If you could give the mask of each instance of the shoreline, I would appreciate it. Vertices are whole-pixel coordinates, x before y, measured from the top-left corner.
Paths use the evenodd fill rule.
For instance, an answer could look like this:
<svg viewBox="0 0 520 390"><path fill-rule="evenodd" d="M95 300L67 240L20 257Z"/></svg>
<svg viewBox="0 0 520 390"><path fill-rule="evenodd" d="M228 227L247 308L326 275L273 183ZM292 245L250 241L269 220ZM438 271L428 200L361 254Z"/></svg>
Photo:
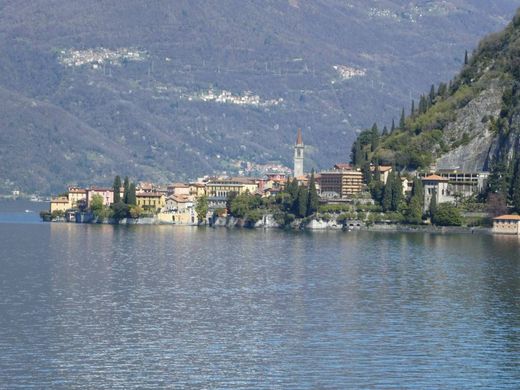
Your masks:
<svg viewBox="0 0 520 390"><path fill-rule="evenodd" d="M87 222L70 222L65 220L51 221L43 221L51 223L101 225L142 226L157 226L190 227L221 228L232 229L263 230L275 230L300 232L327 232L334 231L347 233L361 231L375 232L402 233L423 233L446 234L470 234L489 235L493 234L491 228L485 227L447 226L421 225L391 224L377 224L367 225L359 223L353 226L334 224L322 224L318 227L307 226L319 221L314 220L304 226L298 221L285 228L275 223L265 225L260 221L253 226L239 219L213 221L213 223L193 224L168 223L152 218L146 218L142 220L125 219L118 222L111 220L100 222L95 221Z"/></svg>

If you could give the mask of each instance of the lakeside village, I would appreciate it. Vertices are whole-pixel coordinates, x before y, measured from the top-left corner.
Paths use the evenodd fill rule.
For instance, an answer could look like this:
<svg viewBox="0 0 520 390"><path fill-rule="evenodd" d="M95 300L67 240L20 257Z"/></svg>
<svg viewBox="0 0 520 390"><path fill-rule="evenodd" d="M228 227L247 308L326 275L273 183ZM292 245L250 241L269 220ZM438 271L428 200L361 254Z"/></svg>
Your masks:
<svg viewBox="0 0 520 390"><path fill-rule="evenodd" d="M292 177L283 173L267 173L263 178L241 177L205 177L194 182L157 185L150 183L131 183L128 178L116 177L112 188L70 186L67 192L51 199L50 210L39 213L43 220L56 222L196 225L256 227L274 227L300 229L340 229L349 230L370 227L383 229L398 226L411 228L434 226L454 226L492 228L493 233L520 235L520 215L507 214L507 206L492 199L485 204L476 200L484 192L489 172L459 172L455 170L421 172L403 174L391 166L369 164L358 168L346 163L336 163L332 169L306 175L303 168L305 145L299 128L294 149L294 168Z"/></svg>

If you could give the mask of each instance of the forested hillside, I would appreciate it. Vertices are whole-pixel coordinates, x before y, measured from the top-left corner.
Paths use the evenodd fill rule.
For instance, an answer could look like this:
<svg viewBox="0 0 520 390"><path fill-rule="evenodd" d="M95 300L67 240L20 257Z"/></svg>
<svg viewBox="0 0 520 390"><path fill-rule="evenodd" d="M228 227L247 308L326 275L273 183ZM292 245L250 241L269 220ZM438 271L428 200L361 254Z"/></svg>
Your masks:
<svg viewBox="0 0 520 390"><path fill-rule="evenodd" d="M520 9L509 25L501 32L489 35L480 42L477 49L466 57L461 71L451 82L431 86L430 92L421 96L418 102L413 102L407 117L404 108L399 122L387 127L380 133L377 125L361 133L352 148L352 158L357 165L362 166L368 162L392 164L403 170L427 170L432 167L470 172L491 171L487 192L503 194L520 210Z"/></svg>
<svg viewBox="0 0 520 390"><path fill-rule="evenodd" d="M476 0L417 1L391 0L244 1L232 0L207 1L191 0L142 2L137 0L101 1L58 0L32 1L0 1L0 134L0 193L16 189L46 193L60 190L67 184L109 184L115 173L158 181L181 180L212 172L238 172L247 161L259 164L274 162L290 165L296 128L302 127L307 148L306 168L320 168L348 158L348 150L358 131L374 121L387 123L399 115L401 107L434 82L449 79L463 62L465 49L472 50L483 35L503 28L518 5L516 0L494 2Z"/></svg>

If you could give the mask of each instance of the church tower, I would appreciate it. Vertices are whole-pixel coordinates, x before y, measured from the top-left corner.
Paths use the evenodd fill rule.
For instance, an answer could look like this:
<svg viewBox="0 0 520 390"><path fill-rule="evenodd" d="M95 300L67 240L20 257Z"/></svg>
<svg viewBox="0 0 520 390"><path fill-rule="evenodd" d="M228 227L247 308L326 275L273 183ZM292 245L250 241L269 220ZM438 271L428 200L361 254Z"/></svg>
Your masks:
<svg viewBox="0 0 520 390"><path fill-rule="evenodd" d="M294 177L299 177L304 175L303 161L304 157L304 144L303 144L301 128L298 128L297 139L294 149Z"/></svg>

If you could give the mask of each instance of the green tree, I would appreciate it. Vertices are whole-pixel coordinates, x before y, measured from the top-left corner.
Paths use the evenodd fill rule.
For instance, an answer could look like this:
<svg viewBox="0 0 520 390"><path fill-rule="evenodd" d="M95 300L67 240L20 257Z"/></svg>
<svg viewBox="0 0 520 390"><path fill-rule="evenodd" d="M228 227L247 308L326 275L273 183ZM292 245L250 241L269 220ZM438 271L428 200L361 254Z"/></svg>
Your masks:
<svg viewBox="0 0 520 390"><path fill-rule="evenodd" d="M436 190L433 190L432 196L430 201L429 210L430 218L433 223L434 216L437 211L437 197Z"/></svg>
<svg viewBox="0 0 520 390"><path fill-rule="evenodd" d="M383 211L390 211L392 206L392 198L393 182L394 178L393 174L389 174L387 180L386 184L384 185L381 205L383 209Z"/></svg>
<svg viewBox="0 0 520 390"><path fill-rule="evenodd" d="M119 175L117 175L114 180L113 186L114 196L114 203L117 203L121 201L120 191L121 185L122 187L121 179Z"/></svg>
<svg viewBox="0 0 520 390"><path fill-rule="evenodd" d="M135 219L138 219L143 213L143 209L139 206L129 206L129 212L131 217Z"/></svg>
<svg viewBox="0 0 520 390"><path fill-rule="evenodd" d="M388 134L388 130L386 124L383 129L382 134L383 136L387 136Z"/></svg>
<svg viewBox="0 0 520 390"><path fill-rule="evenodd" d="M402 110L399 124L399 128L402 130L406 129L405 128L405 111L403 107Z"/></svg>
<svg viewBox="0 0 520 390"><path fill-rule="evenodd" d="M362 171L364 180L369 187L373 179L373 176L370 168L370 164L369 162L365 162L362 167Z"/></svg>
<svg viewBox="0 0 520 390"><path fill-rule="evenodd" d="M314 170L312 170L311 177L309 182L308 199L306 214L308 216L309 216L315 213L318 209L319 203L319 199L316 187L314 172Z"/></svg>
<svg viewBox="0 0 520 390"><path fill-rule="evenodd" d="M396 127L395 126L395 121L396 120L392 119L392 123L390 131L391 134L394 133Z"/></svg>
<svg viewBox="0 0 520 390"><path fill-rule="evenodd" d="M124 203L128 204L128 200L129 190L130 184L128 176L126 176L124 180L124 185L123 183L124 191L124 200L123 198Z"/></svg>
<svg viewBox="0 0 520 390"><path fill-rule="evenodd" d="M469 62L468 57L468 52L469 51L465 50L464 61L464 65L468 65Z"/></svg>
<svg viewBox="0 0 520 390"><path fill-rule="evenodd" d="M299 187L298 181L295 177L290 184L290 185L287 190L287 191L291 197L292 202L294 202L296 199L298 195Z"/></svg>
<svg viewBox="0 0 520 390"><path fill-rule="evenodd" d="M136 187L135 183L130 183L128 191L128 194L126 203L129 205L135 205L137 204L136 195Z"/></svg>
<svg viewBox="0 0 520 390"><path fill-rule="evenodd" d="M198 222L201 223L205 221L209 206L208 203L208 199L206 195L201 195L203 196L199 196L196 200L195 211L197 215Z"/></svg>
<svg viewBox="0 0 520 390"><path fill-rule="evenodd" d="M394 177L392 181L391 202L391 210L394 211L399 211L401 203L403 197L402 190L402 181L400 176L398 173L394 173Z"/></svg>
<svg viewBox="0 0 520 390"><path fill-rule="evenodd" d="M232 203L235 198L236 198L238 194L236 191L233 191L229 192L227 197L226 200L226 210L228 214L230 214L232 213L231 208Z"/></svg>
<svg viewBox="0 0 520 390"><path fill-rule="evenodd" d="M298 217L302 218L306 217L307 213L308 193L308 191L306 187L302 186L300 186L297 199L296 206L297 206L296 213Z"/></svg>
<svg viewBox="0 0 520 390"><path fill-rule="evenodd" d="M370 136L370 140L371 150L373 153L378 146L379 144L379 139L380 137L377 124L375 123L374 123L371 129Z"/></svg>
<svg viewBox="0 0 520 390"><path fill-rule="evenodd" d="M96 194L92 196L90 203L90 209L96 217L99 215L104 206L104 201L102 196L98 194Z"/></svg>
<svg viewBox="0 0 520 390"><path fill-rule="evenodd" d="M113 213L113 218L118 221L122 219L127 217L129 213L129 206L120 200L117 202L112 204L111 206Z"/></svg>
<svg viewBox="0 0 520 390"><path fill-rule="evenodd" d="M433 216L432 221L435 225L444 226L458 226L462 225L462 217L460 211L454 204L448 203L441 203L437 206Z"/></svg>
<svg viewBox="0 0 520 390"><path fill-rule="evenodd" d="M435 87L432 83L429 95L429 104L430 106L434 104L435 99L436 95L435 91Z"/></svg>
<svg viewBox="0 0 520 390"><path fill-rule="evenodd" d="M406 219L407 223L414 224L420 224L422 221L422 203L419 198L420 197L415 196L411 198L406 214Z"/></svg>

